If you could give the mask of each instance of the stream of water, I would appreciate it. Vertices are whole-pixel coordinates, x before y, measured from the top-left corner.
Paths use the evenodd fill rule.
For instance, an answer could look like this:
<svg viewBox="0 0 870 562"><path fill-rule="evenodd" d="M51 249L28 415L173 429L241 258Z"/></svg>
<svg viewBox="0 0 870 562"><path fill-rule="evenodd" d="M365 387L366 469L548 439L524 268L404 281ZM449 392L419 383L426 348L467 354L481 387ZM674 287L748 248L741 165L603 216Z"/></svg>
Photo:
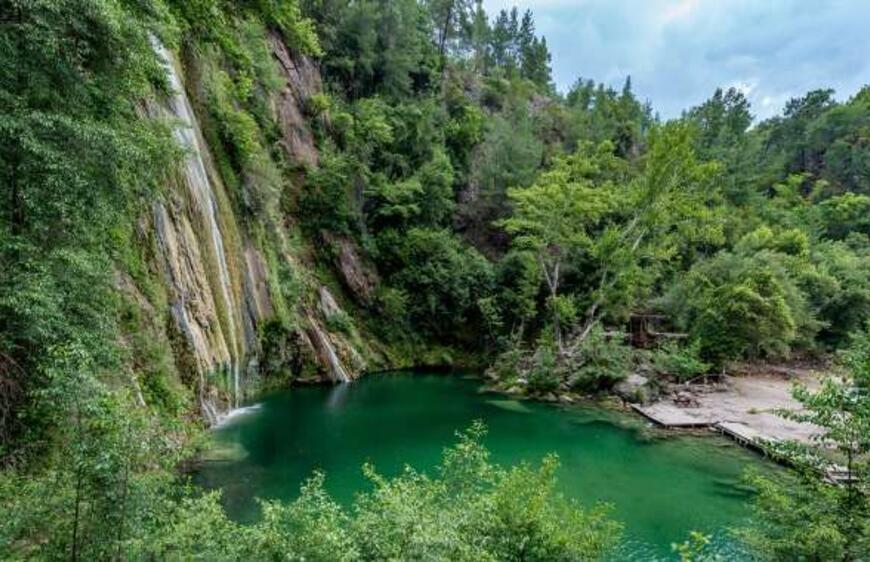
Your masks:
<svg viewBox="0 0 870 562"><path fill-rule="evenodd" d="M617 557L621 560L674 559L670 544L684 540L692 529L712 534L715 541L727 549L730 542L728 529L743 522L748 513L748 493L740 484L741 473L749 466L767 467L763 459L717 436L663 438L638 418L592 407L572 406L565 407L512 400L503 396L479 392L480 382L470 377L405 372L369 375L347 386L296 388L264 397L214 430L217 460L205 462L196 479L203 487L223 489L225 507L233 518L247 522L257 517L255 497L289 499L296 497L300 483L317 468L327 473L326 487L338 501L349 505L355 493L368 487L359 467L365 462L372 462L382 474L395 475L405 463L423 471L437 465L443 448L453 443L455 430L466 428L475 419L483 419L490 430L485 441L496 463L537 462L551 451L560 455L559 483L564 492L586 504L602 501L613 504L613 516L625 524L624 539ZM728 559L740 557L733 551Z"/></svg>

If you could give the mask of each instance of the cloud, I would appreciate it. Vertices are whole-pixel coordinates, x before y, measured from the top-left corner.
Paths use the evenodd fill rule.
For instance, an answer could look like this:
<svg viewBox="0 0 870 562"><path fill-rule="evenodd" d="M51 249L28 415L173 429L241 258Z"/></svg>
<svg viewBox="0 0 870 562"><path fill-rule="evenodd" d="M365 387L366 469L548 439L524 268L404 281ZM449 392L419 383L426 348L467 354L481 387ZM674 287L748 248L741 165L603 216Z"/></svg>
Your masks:
<svg viewBox="0 0 870 562"><path fill-rule="evenodd" d="M663 20L666 24L672 22L690 17L699 5L699 0L679 0L665 7L663 13Z"/></svg>
<svg viewBox="0 0 870 562"><path fill-rule="evenodd" d="M761 118L776 114L788 99L816 88L833 87L843 99L870 82L870 43L867 39L866 22L870 21L870 2L838 0L819 2L798 0L576 0L484 0L484 5L491 14L514 5L534 12L538 32L546 36L553 55L554 78L560 90L567 90L580 76L605 82L618 88L629 73L639 97L650 100L663 117L678 116L681 111L708 98L716 87L739 86L752 102L755 114Z"/></svg>

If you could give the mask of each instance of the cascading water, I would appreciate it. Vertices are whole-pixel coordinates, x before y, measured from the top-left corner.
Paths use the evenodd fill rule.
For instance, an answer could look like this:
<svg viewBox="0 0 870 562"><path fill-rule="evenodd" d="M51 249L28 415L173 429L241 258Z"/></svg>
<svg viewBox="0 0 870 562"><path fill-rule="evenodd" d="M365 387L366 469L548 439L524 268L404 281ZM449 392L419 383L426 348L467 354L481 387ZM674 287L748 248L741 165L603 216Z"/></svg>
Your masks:
<svg viewBox="0 0 870 562"><path fill-rule="evenodd" d="M214 426L238 409L245 389L243 363L249 361L247 369L256 369L256 352L259 348L257 327L273 314L267 265L257 245L241 234L224 186L213 162L186 91L182 69L174 55L153 36L153 49L165 67L167 83L172 92L164 104L149 104L145 107L153 117L172 121L174 138L185 151L184 161L162 200L154 204L153 224L160 266L164 274L173 326L181 337L172 340L183 344L176 348L176 359L185 372L198 374L199 405L202 415ZM323 376L334 382L350 382L366 363L354 347L342 337L325 329L323 319L341 312L336 301L321 287L320 307L305 311L297 333L310 358L320 366ZM297 93L283 98L278 105L301 104L299 92L312 96L319 78L306 87L301 76L284 72L289 90ZM300 112L287 110L288 120L281 121L285 129L293 129L302 118ZM281 241L277 252L289 265L295 262ZM308 145L290 151L293 158L305 160L298 152L315 149ZM215 384L214 375L223 375L225 385ZM283 240L283 232L278 230L278 239ZM283 49L284 58L291 56Z"/></svg>
<svg viewBox="0 0 870 562"><path fill-rule="evenodd" d="M186 153L183 171L184 179L200 221L208 231L208 243L217 268L218 295L224 307L226 321L222 328L224 342L229 358L223 365L214 365L211 356L204 360L206 367L227 369L232 381L232 407L237 407L240 401L240 367L244 352L239 346L244 344L244 339L237 327L237 318L241 318L233 296L232 283L223 234L220 227L220 217L217 199L203 159L204 152L197 134L199 126L187 96L179 74L168 51L156 38L152 38L152 46L166 67L166 76L172 92L168 101L171 114L180 124L174 128L174 136ZM197 354L203 353L198 349L203 347L201 334L190 327L189 315L186 308L184 290L177 302L173 304L174 315ZM213 424L220 418L212 404L201 395L201 407ZM161 206L155 211L157 227L160 231L162 220L165 230L166 212Z"/></svg>

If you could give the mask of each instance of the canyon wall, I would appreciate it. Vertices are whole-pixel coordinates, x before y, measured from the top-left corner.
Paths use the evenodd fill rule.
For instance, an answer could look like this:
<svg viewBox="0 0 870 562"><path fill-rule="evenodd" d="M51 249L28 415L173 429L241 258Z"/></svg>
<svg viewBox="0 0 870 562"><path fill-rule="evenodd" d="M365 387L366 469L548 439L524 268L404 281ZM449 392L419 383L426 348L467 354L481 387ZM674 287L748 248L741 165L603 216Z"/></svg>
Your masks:
<svg viewBox="0 0 870 562"><path fill-rule="evenodd" d="M198 411L209 424L215 424L263 385L263 327L276 318L275 307L276 268L290 269L301 281L302 293L296 301L282 304L290 307L291 324L278 334L291 350L277 369L298 370L285 378L346 384L371 366L381 366L378 354L373 352L358 333L329 329L333 319L348 316L336 297L312 271L314 267L288 248L292 219L272 226L250 225L251 217L240 217L223 182L202 129L180 59L155 39L154 46L164 65L170 94L161 102L148 107L149 116L169 122L175 142L183 152L180 165L144 222L149 233L142 238L152 243L153 268L164 289L168 311L166 328L180 378L193 390ZM279 145L292 165L303 171L318 166L318 155L314 136L304 113L307 101L322 90L321 79L316 65L305 57L292 54L277 34L268 38L283 85L270 103L281 137ZM352 250L339 244L342 264L336 271L349 279L344 286L371 292L371 280L353 260ZM254 236L265 228L271 228L270 236ZM266 254L276 257L277 265L266 260Z"/></svg>

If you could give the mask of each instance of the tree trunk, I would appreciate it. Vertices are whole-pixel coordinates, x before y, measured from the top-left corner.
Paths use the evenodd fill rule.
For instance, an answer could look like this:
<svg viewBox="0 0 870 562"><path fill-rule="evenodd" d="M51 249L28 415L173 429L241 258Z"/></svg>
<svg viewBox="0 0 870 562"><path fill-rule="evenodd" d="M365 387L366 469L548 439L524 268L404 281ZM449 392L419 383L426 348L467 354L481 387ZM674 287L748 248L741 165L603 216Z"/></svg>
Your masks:
<svg viewBox="0 0 870 562"><path fill-rule="evenodd" d="M551 289L551 301L554 307L553 321L554 331L554 335L558 350L560 355L564 352L564 348L562 334L560 316L558 312L555 308L556 304L557 293L555 289Z"/></svg>
<svg viewBox="0 0 870 562"><path fill-rule="evenodd" d="M560 356L564 352L564 348L560 318L558 312L555 308L560 280L560 270L561 262L557 260L552 267L552 271L549 270L543 256L539 256L539 260L540 266L544 274L545 280L550 291L550 300L553 307L553 320L554 336Z"/></svg>
<svg viewBox="0 0 870 562"><path fill-rule="evenodd" d="M440 59L443 70L446 66L446 43L453 15L455 0L452 0L448 5L444 23L439 40L439 61Z"/></svg>

